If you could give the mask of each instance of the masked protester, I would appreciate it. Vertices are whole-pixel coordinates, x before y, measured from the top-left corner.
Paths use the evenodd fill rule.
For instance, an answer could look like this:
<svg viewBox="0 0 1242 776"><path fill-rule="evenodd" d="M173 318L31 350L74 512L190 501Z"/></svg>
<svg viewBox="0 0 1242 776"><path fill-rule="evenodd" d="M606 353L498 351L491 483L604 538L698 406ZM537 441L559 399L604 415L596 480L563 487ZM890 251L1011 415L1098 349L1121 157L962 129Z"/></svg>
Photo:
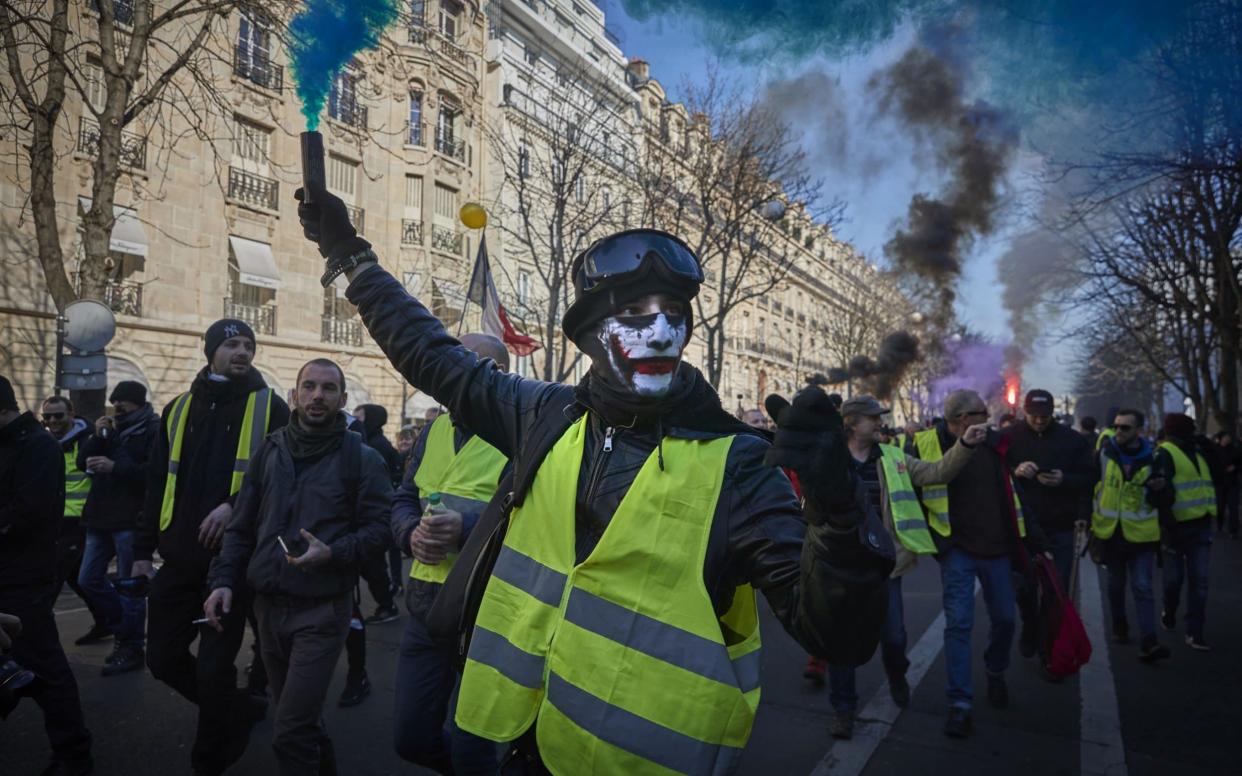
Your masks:
<svg viewBox="0 0 1242 776"><path fill-rule="evenodd" d="M455 720L460 729L495 742L514 742L522 763L558 774L660 769L728 772L745 746L759 697L759 633L755 594L762 593L783 625L809 652L854 665L869 659L878 641L893 550L878 520L867 524L865 503L848 460L839 414L819 388L805 390L782 415L773 448L764 432L750 428L725 411L710 384L681 357L693 333L692 302L704 277L696 256L677 237L655 230L627 231L599 240L575 259L570 272L575 299L562 320L562 330L590 358L591 368L578 387L533 380L499 371L459 343L377 263L368 243L357 236L341 200L319 188L298 211L306 232L329 262L322 283L348 272L348 294L372 336L407 380L447 407L451 415L517 464L498 492L510 520L472 631ZM771 449L771 464L792 466L809 486L801 507L785 474L764 460Z"/></svg>

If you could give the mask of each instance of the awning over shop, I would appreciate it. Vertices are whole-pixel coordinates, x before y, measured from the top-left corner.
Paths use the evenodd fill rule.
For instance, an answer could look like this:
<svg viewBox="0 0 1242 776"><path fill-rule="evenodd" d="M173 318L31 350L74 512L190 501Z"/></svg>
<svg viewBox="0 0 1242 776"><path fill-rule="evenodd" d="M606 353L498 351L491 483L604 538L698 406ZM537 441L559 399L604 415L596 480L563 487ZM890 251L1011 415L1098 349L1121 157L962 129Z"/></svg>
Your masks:
<svg viewBox="0 0 1242 776"><path fill-rule="evenodd" d="M278 290L282 283L270 245L236 236L230 235L229 240L235 262L239 272L239 279L243 284Z"/></svg>
<svg viewBox="0 0 1242 776"><path fill-rule="evenodd" d="M115 252L147 257L149 241L135 209L114 205L114 223L110 238L110 249ZM79 197L79 206L84 215L92 207L92 199L87 197Z"/></svg>

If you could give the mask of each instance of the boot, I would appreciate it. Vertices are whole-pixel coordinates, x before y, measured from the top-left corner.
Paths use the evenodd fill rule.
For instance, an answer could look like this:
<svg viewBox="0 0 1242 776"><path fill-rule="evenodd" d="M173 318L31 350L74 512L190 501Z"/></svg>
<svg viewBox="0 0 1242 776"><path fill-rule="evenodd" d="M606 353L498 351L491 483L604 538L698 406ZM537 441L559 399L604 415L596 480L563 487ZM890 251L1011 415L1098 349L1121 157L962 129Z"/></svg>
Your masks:
<svg viewBox="0 0 1242 776"><path fill-rule="evenodd" d="M106 660L101 672L101 676L111 676L127 672L144 669L145 663L145 653L143 648L126 645L117 644L114 648L113 652Z"/></svg>

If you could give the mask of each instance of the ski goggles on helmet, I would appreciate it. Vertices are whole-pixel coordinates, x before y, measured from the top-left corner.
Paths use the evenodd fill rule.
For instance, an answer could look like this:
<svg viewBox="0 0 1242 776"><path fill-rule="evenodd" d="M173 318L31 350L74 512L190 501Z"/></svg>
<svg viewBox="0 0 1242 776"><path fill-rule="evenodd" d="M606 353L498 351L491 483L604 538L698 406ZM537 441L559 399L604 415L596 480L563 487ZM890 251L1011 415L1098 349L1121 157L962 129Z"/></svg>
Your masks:
<svg viewBox="0 0 1242 776"><path fill-rule="evenodd" d="M623 232L598 240L583 252L580 258L581 283L584 291L590 292L609 282L639 272L649 260L657 261L670 276L701 285L704 279L702 268L696 255L683 241L668 233L652 229L638 229Z"/></svg>

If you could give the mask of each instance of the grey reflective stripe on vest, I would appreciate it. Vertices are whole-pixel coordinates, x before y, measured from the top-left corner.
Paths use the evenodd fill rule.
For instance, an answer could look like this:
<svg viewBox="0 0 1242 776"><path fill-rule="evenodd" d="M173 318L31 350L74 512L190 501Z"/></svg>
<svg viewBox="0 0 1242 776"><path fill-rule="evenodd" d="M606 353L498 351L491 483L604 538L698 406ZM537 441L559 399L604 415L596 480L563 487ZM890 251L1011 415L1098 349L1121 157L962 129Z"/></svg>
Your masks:
<svg viewBox="0 0 1242 776"><path fill-rule="evenodd" d="M65 479L67 483L70 482L79 482L85 480L88 476L84 473L76 473L74 474L68 474Z"/></svg>
<svg viewBox="0 0 1242 776"><path fill-rule="evenodd" d="M88 492L67 492L65 497L66 501L74 500L75 501L82 501L86 500L88 496Z"/></svg>
<svg viewBox="0 0 1242 776"><path fill-rule="evenodd" d="M547 701L578 726L592 736L632 754L677 772L707 776L730 773L742 749L706 743L612 705L574 686L553 672L548 677Z"/></svg>
<svg viewBox="0 0 1242 776"><path fill-rule="evenodd" d="M236 473L246 473L248 469L249 459L238 459L234 461L232 471Z"/></svg>
<svg viewBox="0 0 1242 776"><path fill-rule="evenodd" d="M489 666L519 685L538 690L543 684L544 658L528 653L514 645L502 636L476 624L471 640L468 656L472 660Z"/></svg>
<svg viewBox="0 0 1242 776"><path fill-rule="evenodd" d="M927 528L927 524L924 520L911 519L907 520L900 520L895 523L895 528L898 532L903 531L923 529ZM945 521L947 522L947 516Z"/></svg>
<svg viewBox="0 0 1242 776"><path fill-rule="evenodd" d="M736 675L739 689L744 693L757 689L760 685L760 660L761 650L757 649L732 660L732 664Z"/></svg>
<svg viewBox="0 0 1242 776"><path fill-rule="evenodd" d="M571 590L565 613L565 620L626 647L685 670L732 687L739 685L740 680L724 645L662 622L599 597L580 589Z"/></svg>
<svg viewBox="0 0 1242 776"><path fill-rule="evenodd" d="M179 461L174 461L170 459L168 470L168 473L174 475L178 473L179 467Z"/></svg>
<svg viewBox="0 0 1242 776"><path fill-rule="evenodd" d="M503 545L495 564L492 575L530 595L546 605L559 608L564 589L567 582L567 576L513 549L507 545Z"/></svg>
<svg viewBox="0 0 1242 776"><path fill-rule="evenodd" d="M1175 485L1175 489L1179 491L1197 488L1203 488L1212 487L1212 483L1210 481L1202 480L1190 480Z"/></svg>
<svg viewBox="0 0 1242 776"><path fill-rule="evenodd" d="M925 498L939 498L947 496L947 485L928 485L923 488L923 493Z"/></svg>
<svg viewBox="0 0 1242 776"><path fill-rule="evenodd" d="M889 494L890 500L895 502L904 501L917 501L918 498L915 492L911 490L902 490L898 491L891 491Z"/></svg>
<svg viewBox="0 0 1242 776"><path fill-rule="evenodd" d="M442 506L450 510L464 514L471 513L480 513L487 506L487 502L472 499L447 493L440 493ZM428 507L429 503L427 497L422 497L420 500L424 512Z"/></svg>
<svg viewBox="0 0 1242 776"><path fill-rule="evenodd" d="M1177 502L1173 508L1177 510L1193 509L1199 507L1212 506L1216 505L1217 501L1214 497L1208 497L1181 502Z"/></svg>

